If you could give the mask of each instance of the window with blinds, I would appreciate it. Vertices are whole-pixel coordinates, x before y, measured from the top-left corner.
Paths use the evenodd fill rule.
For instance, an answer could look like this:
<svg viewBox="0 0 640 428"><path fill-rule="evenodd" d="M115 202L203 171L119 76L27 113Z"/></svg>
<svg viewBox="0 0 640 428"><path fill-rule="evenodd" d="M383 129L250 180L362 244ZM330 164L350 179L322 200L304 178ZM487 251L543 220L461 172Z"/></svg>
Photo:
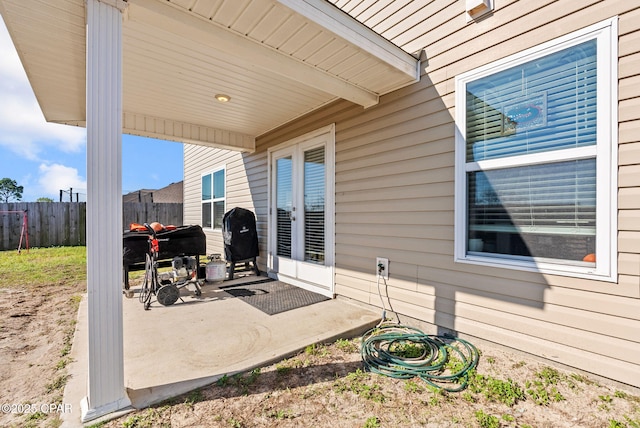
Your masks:
<svg viewBox="0 0 640 428"><path fill-rule="evenodd" d="M222 221L225 211L225 170L221 169L211 173L202 175L201 180L201 208L202 228L222 229Z"/></svg>
<svg viewBox="0 0 640 428"><path fill-rule="evenodd" d="M486 252L519 256L542 257L583 261L584 256L595 252L595 224L596 192L595 159L586 159L521 167L468 172L468 220L469 240L478 246L473 249ZM483 240L482 248L473 240Z"/></svg>
<svg viewBox="0 0 640 428"><path fill-rule="evenodd" d="M612 183L611 161L606 159L612 143L613 126L603 105L614 105L611 86L602 83L614 75L605 65L616 61L603 48L611 38L612 21L602 24L602 31L565 36L562 41L523 53L458 77L456 81L456 98L465 108L457 113L456 122L460 131L457 140L457 182L464 183L456 194L456 226L465 228L456 232L456 259L483 262L502 260L513 266L523 263L572 266L594 272L598 262L598 249L610 248L611 234L598 226L612 223L603 217L613 211L606 206L611 202L602 183Z"/></svg>
<svg viewBox="0 0 640 428"><path fill-rule="evenodd" d="M467 85L467 110L466 131L467 161L478 161L587 146L596 144L596 103L597 99L596 82L596 41L592 40L578 45L477 80Z"/></svg>

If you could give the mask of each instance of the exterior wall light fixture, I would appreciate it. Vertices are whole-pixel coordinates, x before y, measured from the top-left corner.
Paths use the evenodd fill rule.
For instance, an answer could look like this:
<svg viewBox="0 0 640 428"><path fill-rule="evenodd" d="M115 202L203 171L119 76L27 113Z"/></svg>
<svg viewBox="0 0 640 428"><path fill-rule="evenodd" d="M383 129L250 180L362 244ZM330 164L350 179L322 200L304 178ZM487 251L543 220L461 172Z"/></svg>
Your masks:
<svg viewBox="0 0 640 428"><path fill-rule="evenodd" d="M465 0L465 6L467 14L467 22L474 20L492 11L494 8L493 0Z"/></svg>

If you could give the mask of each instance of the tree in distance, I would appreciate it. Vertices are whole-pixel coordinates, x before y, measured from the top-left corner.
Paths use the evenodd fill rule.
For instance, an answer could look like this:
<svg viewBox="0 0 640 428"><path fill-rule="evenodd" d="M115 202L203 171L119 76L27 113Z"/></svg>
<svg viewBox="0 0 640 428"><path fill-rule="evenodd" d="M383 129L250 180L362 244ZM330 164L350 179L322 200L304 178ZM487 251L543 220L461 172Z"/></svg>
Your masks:
<svg viewBox="0 0 640 428"><path fill-rule="evenodd" d="M24 190L23 186L18 186L17 182L9 178L2 178L0 181L0 201L7 203L12 200L19 201L22 199L22 194Z"/></svg>

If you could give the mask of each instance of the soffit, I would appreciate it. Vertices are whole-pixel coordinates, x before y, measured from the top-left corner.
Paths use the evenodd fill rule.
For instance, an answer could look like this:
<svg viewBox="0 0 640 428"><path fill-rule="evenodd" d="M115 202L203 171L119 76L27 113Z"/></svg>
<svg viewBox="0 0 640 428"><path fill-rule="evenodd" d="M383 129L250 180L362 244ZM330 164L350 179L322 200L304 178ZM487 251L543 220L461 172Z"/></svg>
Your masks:
<svg viewBox="0 0 640 428"><path fill-rule="evenodd" d="M375 105L379 96L416 81L418 77L418 61L326 1L304 0L129 0L123 22L123 107L125 132L153 137L251 150L251 142L255 137L339 98L344 98L366 107ZM54 122L85 125L85 0L0 0L0 9L46 119ZM223 105L213 98L218 93L230 95L231 101Z"/></svg>

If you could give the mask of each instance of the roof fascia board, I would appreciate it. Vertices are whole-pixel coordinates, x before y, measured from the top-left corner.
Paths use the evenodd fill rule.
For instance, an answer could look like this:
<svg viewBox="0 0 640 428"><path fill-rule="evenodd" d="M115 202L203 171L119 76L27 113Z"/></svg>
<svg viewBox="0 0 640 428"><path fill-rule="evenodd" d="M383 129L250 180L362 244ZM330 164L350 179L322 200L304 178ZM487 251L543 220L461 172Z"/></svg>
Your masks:
<svg viewBox="0 0 640 428"><path fill-rule="evenodd" d="M123 116L123 133L165 140L222 148L230 150L250 153L255 151L255 137L246 134L172 120L125 112Z"/></svg>
<svg viewBox="0 0 640 428"><path fill-rule="evenodd" d="M420 79L419 60L362 23L353 18L325 0L276 0L281 4L321 26L337 36L376 57L390 66L406 74L416 82Z"/></svg>
<svg viewBox="0 0 640 428"><path fill-rule="evenodd" d="M190 38L231 56L243 58L250 67L255 67L288 78L317 89L337 97L351 101L366 108L377 104L379 99L378 94L348 82L338 77L244 37L205 19L182 11L169 3L156 0L129 0L128 19L133 22L139 22L152 25L182 37ZM146 9L142 13L139 9Z"/></svg>

